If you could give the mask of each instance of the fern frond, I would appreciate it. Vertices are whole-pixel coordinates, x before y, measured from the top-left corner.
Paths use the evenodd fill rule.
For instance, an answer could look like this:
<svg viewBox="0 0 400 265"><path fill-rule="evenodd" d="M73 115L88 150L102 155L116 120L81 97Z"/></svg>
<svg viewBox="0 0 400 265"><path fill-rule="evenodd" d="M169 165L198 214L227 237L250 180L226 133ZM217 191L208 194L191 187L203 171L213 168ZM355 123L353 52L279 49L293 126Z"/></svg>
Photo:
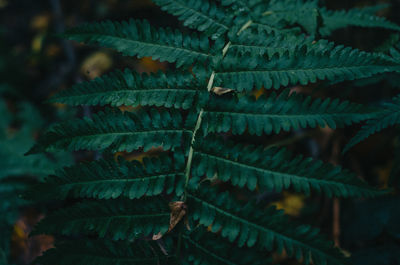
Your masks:
<svg viewBox="0 0 400 265"><path fill-rule="evenodd" d="M374 113L361 105L352 103L345 101L341 102L337 99L332 100L328 98L324 100L318 99L314 100L309 96L305 97L300 94L293 93L289 96L289 90L286 90L278 96L274 91L269 97L262 97L256 100L254 97L241 97L237 100L229 100L222 98L214 98L210 102L204 114L204 119L202 127L204 134L212 132L225 132L232 131L233 134L238 135L243 134L247 129L250 134L257 135L276 133L310 127L314 128L318 126L322 127L327 126L333 129L358 122L373 117Z"/></svg>
<svg viewBox="0 0 400 265"><path fill-rule="evenodd" d="M314 35L316 34L318 29L320 16L318 6L318 0L273 0L269 1L269 5L267 11L266 9L259 21L264 24L274 26L278 26L279 28L283 28L289 26L301 25L309 34Z"/></svg>
<svg viewBox="0 0 400 265"><path fill-rule="evenodd" d="M208 98L208 94L203 85L196 81L189 72L170 72L166 73L161 72L149 75L145 74L141 75L131 70L126 69L125 72L117 71L105 76L89 82L84 82L76 85L55 95L49 102L54 102L75 105L109 105L118 107L122 105L133 106L142 106L173 107L179 109L187 109L193 106L197 98L201 107Z"/></svg>
<svg viewBox="0 0 400 265"><path fill-rule="evenodd" d="M107 111L96 114L91 118L78 119L59 124L50 129L43 137L38 140L38 144L29 153L34 153L42 151L61 150L67 149L72 151L83 150L102 150L108 148L113 152L124 151L130 152L139 148L143 147L145 151L157 146L161 146L166 150L180 146L182 146L182 139L190 139L192 131L184 129L182 116L179 112L174 110L169 111L158 111L154 109L150 111L140 111L136 113L126 113ZM189 141L183 141L184 145Z"/></svg>
<svg viewBox="0 0 400 265"><path fill-rule="evenodd" d="M217 38L228 31L233 21L233 15L228 13L223 9L216 5L214 1L204 0L153 0L153 2L161 7L161 9L175 16L182 21L184 25L197 30L203 31L213 39Z"/></svg>
<svg viewBox="0 0 400 265"><path fill-rule="evenodd" d="M258 89L262 87L269 89L273 87L277 89L283 86L314 83L319 80L338 81L352 80L369 77L381 73L400 71L400 64L386 55L369 53L343 46L329 47L326 49L316 49L314 52L312 48L302 46L290 55L286 54L282 56L276 55L270 59L267 55L259 56L255 56L251 53L242 54L229 51L218 68L216 69L214 85L234 89L241 92L242 91L250 92L253 88Z"/></svg>
<svg viewBox="0 0 400 265"><path fill-rule="evenodd" d="M338 249L333 248L332 244L319 235L317 229L305 225L297 226L293 226L284 215L282 211L277 211L273 206L265 210L261 210L252 203L244 205L236 201L227 193L219 193L212 189L202 187L198 187L197 192L188 194L188 204L190 208L189 214L190 218L204 226L211 227L211 232L216 232L220 231L221 235L226 238L231 242L235 241L241 247L246 246L251 247L255 245L263 249L271 250L276 249L280 253L285 249L288 256L295 257L308 265L312 259L313 264L318 265L328 264L329 265L341 265L345 264L344 258Z"/></svg>
<svg viewBox="0 0 400 265"><path fill-rule="evenodd" d="M320 30L321 34L325 36L329 35L335 30L346 27L350 26L354 26L372 28L381 28L393 30L400 31L400 26L387 20L386 18L374 15L378 11L386 7L386 5L379 5L363 8L355 8L348 10L338 10L340 11L329 10L325 8L321 8L320 10L323 20L324 26Z"/></svg>
<svg viewBox="0 0 400 265"><path fill-rule="evenodd" d="M387 128L395 125L400 124L400 94L393 99L391 103L387 103L383 105L383 109L376 116L371 119L369 119L366 123L361 129L350 141L344 148L343 153L347 152L350 149L370 136Z"/></svg>
<svg viewBox="0 0 400 265"><path fill-rule="evenodd" d="M336 166L300 156L293 157L292 153L284 149L272 148L266 150L252 145L245 146L240 144L226 143L213 137L209 137L196 143L193 161L193 168L192 173L194 177L200 178L206 176L211 179L216 177L225 182L230 181L233 185L241 187L247 186L250 190L254 190L258 187L261 190L275 190L278 192L291 187L297 192L302 192L308 196L311 190L315 190L318 192L323 192L330 197L334 196L345 197L369 197L383 193L369 186L364 182L357 178L355 174Z"/></svg>
<svg viewBox="0 0 400 265"><path fill-rule="evenodd" d="M261 265L272 264L272 263L265 253L251 249L245 248L239 248L233 244L229 243L212 233L206 232L204 228L199 227L193 232L189 234L185 234L182 236L184 248L184 256L182 261L182 265L190 265L194 264L211 265L217 264L232 265Z"/></svg>
<svg viewBox="0 0 400 265"><path fill-rule="evenodd" d="M322 52L334 48L334 43L323 40L315 41L311 38L308 38L302 35L299 36L291 34L270 34L270 32L260 28L249 28L241 33L240 35L229 33L229 37L231 44L229 48L231 53L242 55L250 54L254 57L266 55L271 59L276 55L278 57L282 57L286 54L294 57L300 48L305 47L309 53L312 52Z"/></svg>
<svg viewBox="0 0 400 265"><path fill-rule="evenodd" d="M136 201L121 199L79 203L73 206L59 210L49 215L37 224L33 232L34 235L41 234L74 235L84 234L85 235L97 235L101 238L110 238L114 240L130 240L145 236L167 232L169 226L170 212L167 203L160 199L155 197L150 200L146 199Z"/></svg>
<svg viewBox="0 0 400 265"><path fill-rule="evenodd" d="M196 62L207 62L211 57L209 52L210 48L209 39L204 36L200 36L196 34L189 35L185 35L176 30L160 28L157 29L153 27L146 21L140 21L131 19L129 22L113 22L109 21L91 24L86 24L70 30L64 36L65 38L89 44L97 44L101 46L114 49L126 56L151 57L155 60L166 61L171 63L176 62L178 67L190 65Z"/></svg>
<svg viewBox="0 0 400 265"><path fill-rule="evenodd" d="M146 196L155 196L164 192L168 194L175 192L177 196L182 195L185 181L183 174L183 159L175 159L174 163L168 156L162 156L159 158L143 158L143 164L137 161L129 162L122 160L118 162L107 160L100 160L65 168L56 172L57 176L51 176L43 183L34 187L28 196L36 201L56 199L63 200L69 197L78 198L113 199L123 196L132 199L136 199Z"/></svg>
<svg viewBox="0 0 400 265"><path fill-rule="evenodd" d="M263 0L219 0L222 6L226 8L230 8L237 17L245 16L249 17L247 19L257 20L268 8L268 2Z"/></svg>
<svg viewBox="0 0 400 265"><path fill-rule="evenodd" d="M165 255L155 243L139 241L132 243L124 241L116 242L108 240L71 240L56 245L56 247L47 251L35 260L35 264L50 265L58 264L61 265L117 265L158 265L162 264L169 265L176 265L178 264L175 257Z"/></svg>

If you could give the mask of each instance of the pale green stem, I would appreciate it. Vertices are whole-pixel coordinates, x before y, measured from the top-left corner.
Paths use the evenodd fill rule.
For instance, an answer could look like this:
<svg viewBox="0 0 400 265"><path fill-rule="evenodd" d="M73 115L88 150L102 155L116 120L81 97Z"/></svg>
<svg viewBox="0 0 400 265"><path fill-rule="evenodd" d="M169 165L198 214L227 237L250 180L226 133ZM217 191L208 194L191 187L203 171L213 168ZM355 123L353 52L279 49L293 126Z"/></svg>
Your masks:
<svg viewBox="0 0 400 265"><path fill-rule="evenodd" d="M190 148L187 162L185 170L185 189L184 196L183 200L186 201L187 193L187 186L189 182L193 157L194 149L193 147L195 140L196 135L201 126L202 120L204 113L204 109L202 108L199 113L193 133L190 145ZM216 74L214 70L211 74L207 87L208 92L212 91L214 80ZM237 35L239 35L253 23L253 22L254 21L250 20L244 24L238 32ZM221 60L224 58L231 44L230 40L224 47L222 51L222 55L223 55Z"/></svg>

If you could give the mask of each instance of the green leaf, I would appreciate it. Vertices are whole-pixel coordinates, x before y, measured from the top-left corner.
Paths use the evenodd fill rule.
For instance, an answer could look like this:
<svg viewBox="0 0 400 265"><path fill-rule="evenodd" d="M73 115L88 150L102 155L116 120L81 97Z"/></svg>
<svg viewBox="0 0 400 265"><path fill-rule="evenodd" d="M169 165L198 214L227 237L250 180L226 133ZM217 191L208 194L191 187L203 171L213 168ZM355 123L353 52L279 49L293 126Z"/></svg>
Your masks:
<svg viewBox="0 0 400 265"><path fill-rule="evenodd" d="M131 70L127 69L123 72L117 71L103 77L97 78L93 81L80 83L55 95L49 102L54 102L75 105L88 105L92 106L97 105L109 105L116 107L124 105L136 107L137 106L152 106L182 109L187 109L193 106L198 98L200 107L208 99L208 94L205 89L205 85L194 79L192 74L188 72L173 72L171 71L166 73L160 72L156 74L139 74Z"/></svg>
<svg viewBox="0 0 400 265"><path fill-rule="evenodd" d="M255 56L251 53L239 53L234 50L228 51L222 62L215 71L215 76L214 85L237 90L240 92L244 91L248 92L263 87L267 89L285 87L298 84L305 85L316 82L319 80L325 80L338 82L348 80L352 80L364 78L379 74L390 72L400 72L400 64L388 56L381 54L369 53L342 46L335 47L328 45L326 49L319 48L314 50L312 46L302 46L288 54L281 56L277 54L270 59L266 54Z"/></svg>
<svg viewBox="0 0 400 265"><path fill-rule="evenodd" d="M231 26L233 19L233 15L226 12L215 4L214 1L202 0L153 0L153 2L160 6L165 11L175 16L180 20L183 21L183 25L201 31L203 31L214 39L225 33Z"/></svg>
<svg viewBox="0 0 400 265"><path fill-rule="evenodd" d="M242 20L247 19L246 21L250 19L255 20L259 19L262 14L268 9L268 2L263 0L219 0L220 3L221 1L221 5L232 10L231 12L236 14L239 18L241 17L245 17L247 18L242 18L244 19Z"/></svg>
<svg viewBox="0 0 400 265"><path fill-rule="evenodd" d="M242 135L247 129L250 134L260 136L264 134L278 133L282 131L287 131L310 127L314 128L318 126L324 127L327 126L333 129L362 121L374 116L375 112L358 104L350 103L346 101L341 102L337 99L332 100L328 98L324 100L318 99L314 100L309 96L305 97L300 94L293 93L289 96L289 90L285 90L282 94L278 95L274 92L268 97L262 97L257 100L253 97L241 97L237 100L221 98L213 98L208 105L203 117L202 129L205 135L209 133L218 132L226 132L231 131L234 135Z"/></svg>
<svg viewBox="0 0 400 265"><path fill-rule="evenodd" d="M281 28L293 26L297 25L301 25L308 33L312 35L316 35L318 29L320 16L318 6L318 0L311 0L307 1L301 0L271 0L268 9L266 9L259 21L264 24L274 26Z"/></svg>
<svg viewBox="0 0 400 265"><path fill-rule="evenodd" d="M363 8L355 8L348 10L340 10L336 11L323 8L319 9L323 18L324 26L320 30L321 34L325 36L329 35L335 30L346 27L350 26L354 26L370 28L381 28L393 30L400 31L400 26L387 20L386 18L374 15L378 11L382 9L388 7L385 5L379 5Z"/></svg>
<svg viewBox="0 0 400 265"><path fill-rule="evenodd" d="M233 199L229 193L220 193L213 189L203 187L199 187L196 192L190 192L188 195L189 217L195 221L206 227L211 226L211 231L215 232L219 231L222 237L226 238L231 242L236 241L239 247L245 246L250 247L256 246L263 249L271 250L276 249L281 253L284 249L288 256L297 258L307 264L312 260L313 264L318 265L333 265L346 264L344 257L338 249L333 248L332 244L323 237L319 235L317 229L305 225L293 226L283 214L272 207L263 210L258 207L252 202L244 205Z"/></svg>
<svg viewBox="0 0 400 265"><path fill-rule="evenodd" d="M296 56L299 49L307 49L309 53L312 52L316 53L325 51L334 48L334 43L324 40L314 41L313 38L302 36L304 35L281 34L271 33L262 28L248 28L239 35L232 33L229 34L229 38L231 42L229 49L230 53L246 56L250 53L252 57L262 56L266 56L271 59L275 59L275 57L273 56L282 57L286 54L290 56Z"/></svg>
<svg viewBox="0 0 400 265"><path fill-rule="evenodd" d="M400 95L398 95L389 103L383 104L382 109L378 114L371 119L369 119L359 132L354 136L346 146L343 151L345 153L354 146L366 139L370 136L387 128L395 125L400 124Z"/></svg>
<svg viewBox="0 0 400 265"><path fill-rule="evenodd" d="M184 164L176 158L174 164L168 156L163 156L159 158L143 158L143 165L137 161L129 162L121 160L118 163L112 160L100 160L87 163L82 163L75 166L65 168L57 172L57 176L48 177L44 183L38 185L31 190L27 197L37 200L52 200L56 199L63 200L69 197L78 198L113 199L123 196L131 199L140 198L144 196L154 196L159 195L164 192L170 194L174 192L178 196L182 195L185 181L183 171Z"/></svg>
<svg viewBox="0 0 400 265"><path fill-rule="evenodd" d="M101 150L109 148L111 152L125 151L129 152L143 147L145 151L157 146L161 146L166 150L173 149L182 145L182 138L185 146L190 138L192 132L184 128L182 116L178 111L158 111L154 109L150 111L141 111L134 113L122 113L118 111L113 112L109 110L96 114L91 118L78 119L55 125L38 141L39 143L28 153L35 153L43 151L62 150L66 149L71 151L84 150Z"/></svg>
<svg viewBox="0 0 400 265"><path fill-rule="evenodd" d="M323 192L330 197L334 196L343 197L370 197L383 193L369 186L354 174L339 167L309 158L304 158L301 156L294 156L288 151L284 149L273 148L265 149L251 145L234 144L230 142L226 143L213 137L209 137L196 142L193 163L192 175L197 178L205 176L211 179L216 177L225 182L229 181L236 186L243 187L247 186L248 189L253 190L257 188L262 191L267 190L273 190L280 192L284 189L292 188L297 192L302 192L309 196L311 189L319 192Z"/></svg>
<svg viewBox="0 0 400 265"><path fill-rule="evenodd" d="M45 234L70 235L97 235L101 238L110 238L114 240L132 240L143 236L147 236L160 233L164 234L168 229L169 225L170 213L167 203L159 198L154 198L135 201L123 199L101 201L83 202L70 207L61 209L49 215L37 224L32 235Z"/></svg>
<svg viewBox="0 0 400 265"><path fill-rule="evenodd" d="M176 30L160 28L154 28L146 21L140 21L131 19L129 22L113 22L109 21L91 24L86 24L70 30L63 36L67 39L90 44L97 44L101 46L114 49L126 56L150 57L154 60L166 61L172 63L176 62L178 67L190 65L195 62L207 62L210 58L209 51L210 47L208 38L197 34L185 35Z"/></svg>

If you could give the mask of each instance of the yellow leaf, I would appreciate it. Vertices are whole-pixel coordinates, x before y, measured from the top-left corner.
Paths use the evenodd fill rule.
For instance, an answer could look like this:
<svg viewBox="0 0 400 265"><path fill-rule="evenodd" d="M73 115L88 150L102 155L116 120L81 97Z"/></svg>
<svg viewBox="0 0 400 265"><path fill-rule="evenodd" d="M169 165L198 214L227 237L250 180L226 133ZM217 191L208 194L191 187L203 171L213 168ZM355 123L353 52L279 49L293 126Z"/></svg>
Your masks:
<svg viewBox="0 0 400 265"><path fill-rule="evenodd" d="M44 38L44 35L43 34L39 34L35 36L32 41L32 49L35 53L39 53L41 51Z"/></svg>
<svg viewBox="0 0 400 265"><path fill-rule="evenodd" d="M83 61L81 68L81 72L89 79L95 79L95 78L100 76L105 72L111 68L113 62L111 56L104 52L100 51L92 54Z"/></svg>
<svg viewBox="0 0 400 265"><path fill-rule="evenodd" d="M42 31L47 29L50 21L50 15L48 14L43 14L33 17L33 19L31 21L31 28L37 30Z"/></svg>
<svg viewBox="0 0 400 265"><path fill-rule="evenodd" d="M150 57L144 57L140 59L140 60L136 70L141 73L143 72L147 73L156 72L160 70L165 70L167 65L166 63L162 63L158 61L152 60L152 58Z"/></svg>
<svg viewBox="0 0 400 265"><path fill-rule="evenodd" d="M8 1L6 0L0 0L0 8L4 8L8 5Z"/></svg>
<svg viewBox="0 0 400 265"><path fill-rule="evenodd" d="M298 216L304 206L304 196L302 195L296 194L292 194L285 192L284 195L283 193L284 197L281 201L277 202L271 204L274 205L279 209L283 209L287 215Z"/></svg>

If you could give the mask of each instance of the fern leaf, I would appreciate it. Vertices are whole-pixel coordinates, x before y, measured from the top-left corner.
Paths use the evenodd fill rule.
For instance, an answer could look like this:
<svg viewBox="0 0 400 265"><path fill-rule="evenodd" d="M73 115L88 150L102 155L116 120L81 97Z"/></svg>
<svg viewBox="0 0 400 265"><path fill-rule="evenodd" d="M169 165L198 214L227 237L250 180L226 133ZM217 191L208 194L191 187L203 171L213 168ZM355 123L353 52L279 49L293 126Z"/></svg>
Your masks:
<svg viewBox="0 0 400 265"><path fill-rule="evenodd" d="M160 6L165 11L175 16L182 21L184 25L197 30L203 31L213 39L217 38L229 30L231 23L232 25L233 18L232 14L227 13L212 1L206 0L153 0L153 2Z"/></svg>
<svg viewBox="0 0 400 265"><path fill-rule="evenodd" d="M325 36L329 35L335 30L346 27L350 26L354 26L372 28L383 28L393 30L400 31L400 27L396 24L389 21L385 18L374 15L379 10L386 7L385 5L380 5L376 6L362 8L355 8L348 10L341 10L337 11L329 10L325 8L321 8L320 11L323 18L324 26L320 30L321 34Z"/></svg>
<svg viewBox="0 0 400 265"><path fill-rule="evenodd" d="M241 33L240 35L230 33L229 37L231 44L229 48L231 52L240 55L246 55L250 54L254 57L267 55L269 59L274 59L274 56L283 57L286 53L290 56L295 56L300 47L305 47L308 52L322 52L325 50L334 48L334 43L325 40L315 41L311 38L307 38L303 36L298 36L291 34L270 34L270 31L258 28L254 29L250 28Z"/></svg>
<svg viewBox="0 0 400 265"><path fill-rule="evenodd" d="M52 176L46 179L44 183L40 184L33 189L28 196L36 201L56 199L63 200L69 197L78 198L113 199L123 196L132 199L136 199L146 196L155 196L165 192L168 194L175 192L177 196L182 195L184 187L183 164L183 159L175 159L175 165L170 158L166 156L158 158L145 158L142 164L136 161L130 162L121 160L117 163L111 160L100 160L65 168L57 172L57 176Z"/></svg>
<svg viewBox="0 0 400 265"><path fill-rule="evenodd" d="M312 259L313 264L318 265L326 264L331 265L346 264L342 255L337 249L333 248L332 244L319 235L317 229L305 225L297 226L291 225L281 211L278 211L273 207L263 210L258 209L253 203L243 205L234 200L228 193L219 193L214 190L208 188L200 187L197 193L188 193L188 204L191 210L189 213L190 218L204 226L211 227L212 232L220 231L221 236L226 237L230 242L236 241L239 247L248 246L248 247L257 246L264 249L271 250L276 249L280 253L285 249L288 256L295 257L308 265Z"/></svg>
<svg viewBox="0 0 400 265"><path fill-rule="evenodd" d="M351 148L364 140L370 136L387 128L395 125L400 124L400 94L394 98L392 103L388 103L384 104L382 111L377 115L371 119L369 119L359 132L356 134L344 148L343 153L347 152Z"/></svg>
<svg viewBox="0 0 400 265"><path fill-rule="evenodd" d="M389 72L400 72L400 67L399 63L387 56L380 54L367 53L342 46L338 46L334 48L328 46L327 49L316 49L314 52L312 48L302 46L290 55L286 54L283 56L276 55L270 59L267 55L259 56L255 56L251 52L246 54L229 51L218 68L216 68L214 85L234 89L241 92L243 91L250 92L254 88L258 89L262 87L269 89L273 87L277 89L283 86L314 83L319 80L338 81L352 80L370 77L377 74Z"/></svg>
<svg viewBox="0 0 400 265"><path fill-rule="evenodd" d="M180 31L161 28L158 29L151 27L147 21L139 21L131 19L129 22L113 22L109 21L91 24L86 24L70 30L63 36L68 39L91 44L95 44L116 50L127 56L151 57L155 60L166 61L171 63L176 62L178 67L183 66L190 65L195 62L206 62L211 58L209 53L210 47L208 38L194 34L190 35L183 35Z"/></svg>
<svg viewBox="0 0 400 265"><path fill-rule="evenodd" d="M200 264L205 265L223 264L226 265L261 265L272 264L265 254L260 251L252 250L254 249L241 248L229 243L212 233L207 232L202 228L196 228L196 230L189 234L184 234L182 237L185 250L182 265Z"/></svg>
<svg viewBox="0 0 400 265"><path fill-rule="evenodd" d="M235 15L238 17L244 16L248 16L247 20L251 19L255 21L256 20L268 9L268 4L266 1L260 0L219 0L221 3L221 5L234 11Z"/></svg>
<svg viewBox="0 0 400 265"><path fill-rule="evenodd" d="M35 264L50 265L58 264L61 265L116 265L114 264L123 265L176 265L178 264L175 258L176 257L165 255L156 244L149 242L144 242L138 241L132 244L132 243L122 241L118 242L107 240L70 240L56 245L56 247L47 251L35 260Z"/></svg>
<svg viewBox="0 0 400 265"><path fill-rule="evenodd" d="M216 176L221 180L225 182L230 181L233 185L241 187L247 186L251 191L257 188L261 190L269 190L273 189L278 192L291 187L297 192L302 192L309 196L311 190L321 191L325 193L330 197L334 196L345 197L370 197L382 193L370 187L364 182L358 179L356 175L333 165L300 156L293 157L291 153L284 149L272 148L264 150L251 145L247 146L226 143L213 137L209 137L205 139L198 141L195 146L192 175L198 179L205 175L210 179Z"/></svg>
<svg viewBox="0 0 400 265"><path fill-rule="evenodd" d="M360 105L345 101L341 102L337 99L333 100L329 99L323 100L319 99L313 100L310 96L306 97L302 95L294 93L289 96L289 89L279 95L273 93L268 97L262 97L257 100L253 97L242 97L236 101L222 98L215 98L211 100L204 115L203 127L202 128L205 135L211 132L225 132L232 131L233 134L238 135L243 134L246 128L251 135L258 135L275 133L309 127L314 128L318 126L322 127L327 126L333 129L361 121L373 117L374 113Z"/></svg>
<svg viewBox="0 0 400 265"><path fill-rule="evenodd" d="M116 107L123 105L132 106L161 106L169 108L172 107L179 109L187 109L193 106L197 98L199 98L199 105L202 106L208 97L204 90L204 85L199 84L190 73L170 72L166 74L162 72L149 75L145 74L141 75L131 70L126 69L124 72L118 71L112 73L101 78L97 78L93 81L80 83L69 89L63 91L52 98L49 102L54 102L75 105L110 105Z"/></svg>
<svg viewBox="0 0 400 265"><path fill-rule="evenodd" d="M84 234L85 235L97 235L101 238L110 238L114 240L131 240L143 236L147 236L160 233L164 234L168 230L170 215L170 211L167 204L162 199L158 199L136 201L128 200L114 200L98 201L79 203L68 208L64 208L49 215L44 219L38 223L33 232L34 235L41 234L76 235Z"/></svg>
<svg viewBox="0 0 400 265"><path fill-rule="evenodd" d="M153 109L150 112L142 111L135 113L124 113L107 111L98 113L91 118L78 119L59 124L50 129L38 142L40 142L29 152L32 153L61 149L62 150L102 150L108 148L113 152L124 151L130 152L139 148L143 147L145 151L156 146L161 146L166 150L177 147L182 145L182 139L190 139L192 131L184 129L182 117L178 111L163 111L159 112Z"/></svg>
<svg viewBox="0 0 400 265"><path fill-rule="evenodd" d="M268 9L264 11L262 18L258 21L264 24L274 26L278 26L279 28L283 28L289 26L300 25L310 34L315 35L317 32L319 24L319 17L320 17L317 0L310 0L306 1L302 0L272 0L269 4Z"/></svg>

